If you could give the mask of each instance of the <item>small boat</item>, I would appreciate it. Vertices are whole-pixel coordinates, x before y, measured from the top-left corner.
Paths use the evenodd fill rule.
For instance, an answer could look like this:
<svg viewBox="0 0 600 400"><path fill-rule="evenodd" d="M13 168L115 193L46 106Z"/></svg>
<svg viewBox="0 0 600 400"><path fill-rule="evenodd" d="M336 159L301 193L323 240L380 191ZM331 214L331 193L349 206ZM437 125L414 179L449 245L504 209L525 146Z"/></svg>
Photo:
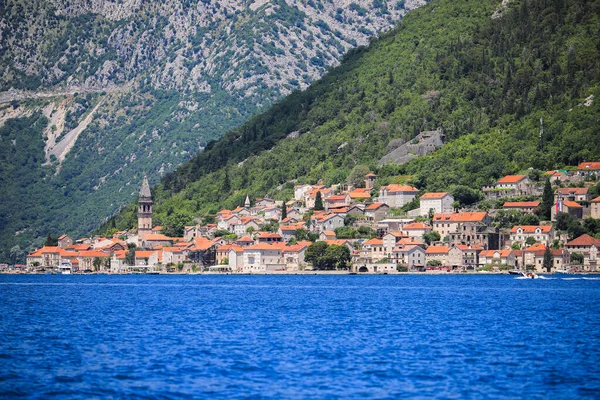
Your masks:
<svg viewBox="0 0 600 400"><path fill-rule="evenodd" d="M558 269L553 272L556 274L573 274L573 272L567 269Z"/></svg>
<svg viewBox="0 0 600 400"><path fill-rule="evenodd" d="M522 275L523 272L519 270L510 270L507 272L511 275Z"/></svg>
<svg viewBox="0 0 600 400"><path fill-rule="evenodd" d="M58 267L56 272L58 273L56 274L67 275L68 275L72 273L72 266L70 262L62 262Z"/></svg>
<svg viewBox="0 0 600 400"><path fill-rule="evenodd" d="M539 276L533 272L529 271L531 272L521 272L522 277L530 279L539 279Z"/></svg>

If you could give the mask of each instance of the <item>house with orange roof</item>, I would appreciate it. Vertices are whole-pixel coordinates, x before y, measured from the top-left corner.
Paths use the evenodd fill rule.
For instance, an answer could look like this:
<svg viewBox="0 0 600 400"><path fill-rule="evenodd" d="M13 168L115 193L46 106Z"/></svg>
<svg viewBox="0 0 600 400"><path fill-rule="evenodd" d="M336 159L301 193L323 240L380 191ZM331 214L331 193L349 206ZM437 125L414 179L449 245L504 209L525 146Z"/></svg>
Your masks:
<svg viewBox="0 0 600 400"><path fill-rule="evenodd" d="M307 208L314 209L317 192L320 192L323 203L329 196L333 195L333 191L325 186L314 186L313 188L305 193L304 201Z"/></svg>
<svg viewBox="0 0 600 400"><path fill-rule="evenodd" d="M269 232L258 232L255 236L255 240L259 243L275 243L282 242L282 237L279 233Z"/></svg>
<svg viewBox="0 0 600 400"><path fill-rule="evenodd" d="M426 223L420 222L412 222L405 225L402 229L409 237L416 238L422 238L426 234L431 233L432 227Z"/></svg>
<svg viewBox="0 0 600 400"><path fill-rule="evenodd" d="M195 239L189 247L187 247L189 252L187 256L191 262L199 266L203 266L203 267L215 265L216 261L216 249L219 244L212 240L205 238L201 237Z"/></svg>
<svg viewBox="0 0 600 400"><path fill-rule="evenodd" d="M325 230L335 230L336 228L344 226L345 217L339 214L328 213L320 214L315 213L310 219L310 229L312 232L319 233Z"/></svg>
<svg viewBox="0 0 600 400"><path fill-rule="evenodd" d="M502 205L504 210L513 210L522 212L527 214L531 214L535 212L539 207L541 203L540 201L525 201L521 202L506 202Z"/></svg>
<svg viewBox="0 0 600 400"><path fill-rule="evenodd" d="M78 253L76 252L66 250L56 246L45 246L27 255L26 260L27 266L28 268L51 269L55 269L59 267L62 262L70 262L78 258Z"/></svg>
<svg viewBox="0 0 600 400"><path fill-rule="evenodd" d="M492 220L487 212L461 212L457 213L446 213L434 214L432 222L432 230L438 232L442 238L452 233L456 233L463 224L470 223L474 223L487 226L491 225Z"/></svg>
<svg viewBox="0 0 600 400"><path fill-rule="evenodd" d="M305 201L305 194L313 188L312 185L308 184L300 184L302 185L298 185L294 186L294 199L301 202Z"/></svg>
<svg viewBox="0 0 600 400"><path fill-rule="evenodd" d="M160 250L135 250L135 267L156 267L159 263L159 256Z"/></svg>
<svg viewBox="0 0 600 400"><path fill-rule="evenodd" d="M236 245L232 245L229 249L228 257L228 265L232 272L242 272L243 258L244 248L240 246Z"/></svg>
<svg viewBox="0 0 600 400"><path fill-rule="evenodd" d="M587 187L580 187L576 188L566 187L562 188L560 187L555 190L554 201L556 202L570 201L579 202L584 202L589 200L588 193L589 191Z"/></svg>
<svg viewBox="0 0 600 400"><path fill-rule="evenodd" d="M600 174L600 162L583 162L579 164L577 168L578 174L583 175L590 175L595 174L593 175L599 176Z"/></svg>
<svg viewBox="0 0 600 400"><path fill-rule="evenodd" d="M386 218L390 211L390 206L382 202L377 202L366 205L364 211L364 215L372 221L378 222Z"/></svg>
<svg viewBox="0 0 600 400"><path fill-rule="evenodd" d="M391 184L389 185L380 187L379 196L377 201L383 203L387 204L390 208L399 208L412 201L418 194L418 190L411 186L395 184Z"/></svg>
<svg viewBox="0 0 600 400"><path fill-rule="evenodd" d="M597 197L591 200L590 205L590 214L591 218L598 219L600 219L600 196Z"/></svg>
<svg viewBox="0 0 600 400"><path fill-rule="evenodd" d="M110 260L110 253L105 252L97 250L87 250L78 252L77 258L79 265L79 269L84 271L88 270L95 271L108 271L108 266L106 260ZM98 259L103 263L97 269L94 265L94 260Z"/></svg>
<svg viewBox="0 0 600 400"><path fill-rule="evenodd" d="M551 171L546 171L544 175L548 178L550 182L554 184L557 182L564 182L568 181L570 177L564 172L560 170L549 170Z"/></svg>
<svg viewBox="0 0 600 400"><path fill-rule="evenodd" d="M549 245L554 238L554 230L552 225L543 225L539 226L535 225L519 225L517 226L513 226L510 231L510 244L519 243L521 248L524 248L526 243L529 238L533 238L536 242Z"/></svg>
<svg viewBox="0 0 600 400"><path fill-rule="evenodd" d="M420 208L420 216L428 216L432 209L434 213L452 213L454 210L452 205L454 201L454 199L452 195L446 192L429 192L424 194L419 198Z"/></svg>
<svg viewBox="0 0 600 400"><path fill-rule="evenodd" d="M558 213L565 213L569 214L578 219L583 219L583 213L584 207L578 203L574 201L567 200L565 201L555 203L554 207L552 207L551 214L551 220L555 221Z"/></svg>
<svg viewBox="0 0 600 400"><path fill-rule="evenodd" d="M336 235L334 231L332 230L325 230L320 233L319 239L322 241L330 240L334 240L336 239Z"/></svg>
<svg viewBox="0 0 600 400"><path fill-rule="evenodd" d="M290 245L283 247L283 256L287 271L295 271L302 270L306 264L305 259L305 254L306 250L310 244L310 242L299 242L294 245Z"/></svg>
<svg viewBox="0 0 600 400"><path fill-rule="evenodd" d="M381 237L382 244L384 253L387 254L391 253L392 249L398 246L398 241L402 239L406 238L406 234L402 232L389 232Z"/></svg>
<svg viewBox="0 0 600 400"><path fill-rule="evenodd" d="M283 249L286 245L282 243L273 244L267 243L258 243L243 249L243 258L241 272L248 273L262 273L286 270L286 265L283 256Z"/></svg>
<svg viewBox="0 0 600 400"><path fill-rule="evenodd" d="M73 244L69 246L66 250L74 251L76 252L81 251L88 250L92 248L92 246L91 244L87 244L81 243L83 244Z"/></svg>
<svg viewBox="0 0 600 400"><path fill-rule="evenodd" d="M305 229L304 224L302 223L297 223L299 224L289 225L280 225L279 229L278 230L278 234L281 236L282 240L286 242L292 239L295 235L296 230L301 229Z"/></svg>
<svg viewBox="0 0 600 400"><path fill-rule="evenodd" d="M251 216L244 216L239 218L239 222L234 226L233 231L236 235L241 236L245 235L250 229L253 231L257 231L261 228L255 217Z"/></svg>
<svg viewBox="0 0 600 400"><path fill-rule="evenodd" d="M247 235L240 238L235 241L235 245L242 247L247 247L252 245L256 243L255 242L254 239Z"/></svg>
<svg viewBox="0 0 600 400"><path fill-rule="evenodd" d="M365 201L371 198L371 190L366 188L357 188L348 192L348 196L349 196L352 202L363 201Z"/></svg>
<svg viewBox="0 0 600 400"><path fill-rule="evenodd" d="M360 251L360 258L361 262L366 263L374 263L382 259L387 257L384 245L382 239L374 238L366 241L362 243Z"/></svg>
<svg viewBox="0 0 600 400"><path fill-rule="evenodd" d="M484 250L482 246L472 246L456 244L451 247L448 254L448 263L452 268L456 268L461 267L468 269L474 269L478 266L479 253Z"/></svg>
<svg viewBox="0 0 600 400"><path fill-rule="evenodd" d="M217 229L220 230L225 230L230 232L234 232L234 227L239 224L240 224L242 218L238 216L233 214L227 214L222 217L223 218L218 218L217 221Z"/></svg>
<svg viewBox="0 0 600 400"><path fill-rule="evenodd" d="M479 254L479 266L494 265L507 265L512 268L516 266L517 262L515 254L511 248L507 250L482 250Z"/></svg>
<svg viewBox="0 0 600 400"><path fill-rule="evenodd" d="M273 205L266 207L263 211L264 219L267 220L271 219L274 220L279 221L281 218L281 209Z"/></svg>
<svg viewBox="0 0 600 400"><path fill-rule="evenodd" d="M336 246L346 246L352 252L354 249L352 244L349 240L345 239L328 239L323 241L329 246L335 245Z"/></svg>
<svg viewBox="0 0 600 400"><path fill-rule="evenodd" d="M348 206L350 204L351 200L350 196L346 194L341 194L339 195L332 195L324 199L324 205L326 210L329 210L333 208L339 208Z"/></svg>
<svg viewBox="0 0 600 400"><path fill-rule="evenodd" d="M61 249L66 249L73 244L73 239L66 234L62 234L64 235L59 236L58 241L58 247L63 248Z"/></svg>
<svg viewBox="0 0 600 400"><path fill-rule="evenodd" d="M599 257L600 245L600 239L597 239L587 234L584 234L566 243L565 247L569 254L578 253L584 256L584 269L587 271L600 271L600 261Z"/></svg>
<svg viewBox="0 0 600 400"><path fill-rule="evenodd" d="M406 266L410 269L409 270L425 266L426 260L425 250L422 246L407 244L405 245L400 245L393 248L391 252L391 256L389 259L399 265Z"/></svg>
<svg viewBox="0 0 600 400"><path fill-rule="evenodd" d="M160 246L171 246L174 241L174 238L171 238L163 234L148 233L145 236L144 240L142 244L142 248L151 249L156 248Z"/></svg>
<svg viewBox="0 0 600 400"><path fill-rule="evenodd" d="M526 175L508 175L501 178L493 185L484 186L482 189L488 199L494 199L512 197L527 195L537 195L541 194L542 186L538 185L534 185Z"/></svg>
<svg viewBox="0 0 600 400"><path fill-rule="evenodd" d="M442 245L438 246L434 246L432 245L427 248L425 252L426 263L436 260L440 262L444 266L448 265L448 260L450 248L447 246Z"/></svg>
<svg viewBox="0 0 600 400"><path fill-rule="evenodd" d="M217 246L216 251L216 264L219 265L226 264L224 263L229 264L229 261L228 261L230 250L235 247L242 247L235 244L225 244L227 245L223 245Z"/></svg>
<svg viewBox="0 0 600 400"><path fill-rule="evenodd" d="M189 261L188 255L190 251L189 248L183 247L162 247L162 262L164 265L175 264L183 263Z"/></svg>
<svg viewBox="0 0 600 400"><path fill-rule="evenodd" d="M547 248L547 245L541 243L537 243L523 250L522 265L529 269L534 268L535 272L542 273L548 272L543 267L543 262L544 254ZM553 270L566 268L570 261L568 249L551 249L551 252L553 260Z"/></svg>

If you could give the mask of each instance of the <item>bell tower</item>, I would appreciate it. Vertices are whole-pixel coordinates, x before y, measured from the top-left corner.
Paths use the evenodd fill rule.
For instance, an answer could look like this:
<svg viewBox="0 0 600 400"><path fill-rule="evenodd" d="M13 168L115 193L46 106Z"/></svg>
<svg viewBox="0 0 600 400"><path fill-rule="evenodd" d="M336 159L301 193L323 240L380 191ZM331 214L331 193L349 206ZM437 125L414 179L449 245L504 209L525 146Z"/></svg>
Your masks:
<svg viewBox="0 0 600 400"><path fill-rule="evenodd" d="M138 247L144 247L146 237L152 230L152 201L150 188L146 174L144 175L143 182L139 193L138 208Z"/></svg>

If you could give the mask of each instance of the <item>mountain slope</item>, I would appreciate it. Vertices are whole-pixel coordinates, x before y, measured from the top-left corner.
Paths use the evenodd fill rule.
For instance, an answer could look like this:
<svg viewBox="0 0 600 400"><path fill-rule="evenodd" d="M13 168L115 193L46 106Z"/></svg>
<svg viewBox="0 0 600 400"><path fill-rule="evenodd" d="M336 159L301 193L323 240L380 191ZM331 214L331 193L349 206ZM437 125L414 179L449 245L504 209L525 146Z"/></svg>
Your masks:
<svg viewBox="0 0 600 400"><path fill-rule="evenodd" d="M599 22L600 1L554 1L534 0L514 2L502 7L495 1L446 1L440 0L413 12L394 30L365 48L350 52L340 66L302 92L297 92L208 147L206 151L167 176L155 190L157 223L165 225L187 222L208 212L241 204L246 194L291 198L294 182L315 182L321 178L328 184L343 182L354 167L363 163L379 174L377 185L404 179L404 174L412 174L415 185L433 190L446 189L453 185L464 185L476 188L499 177L531 166L543 169L575 164L581 160L599 160L597 119L599 114L597 101L583 101L600 95L600 36L595 34ZM387 151L388 144L395 139L409 140L419 132L440 127L449 143L442 149L401 166L378 166L377 162ZM120 229L135 225L135 210L131 206L110 223ZM540 119L545 128L540 136Z"/></svg>
<svg viewBox="0 0 600 400"><path fill-rule="evenodd" d="M15 138L27 138L44 151L36 164L22 164L15 161L27 157L28 146L11 146L0 160L0 192L11 192L0 204L0 214L7 223L0 224L0 260L8 260L10 248L20 244L14 255L32 243L37 246L48 232L84 235L133 198L142 175L146 171L154 183L214 140L293 90L305 87L338 61L348 49L367 42L370 37L393 26L410 9L423 4L425 0L410 0L399 2L356 0L349 5L344 1L225 0L213 1L99 1L95 0L45 1L9 0L0 4L0 91L0 126L3 144ZM25 178L12 183L8 171ZM19 201L26 198L32 205L24 209Z"/></svg>

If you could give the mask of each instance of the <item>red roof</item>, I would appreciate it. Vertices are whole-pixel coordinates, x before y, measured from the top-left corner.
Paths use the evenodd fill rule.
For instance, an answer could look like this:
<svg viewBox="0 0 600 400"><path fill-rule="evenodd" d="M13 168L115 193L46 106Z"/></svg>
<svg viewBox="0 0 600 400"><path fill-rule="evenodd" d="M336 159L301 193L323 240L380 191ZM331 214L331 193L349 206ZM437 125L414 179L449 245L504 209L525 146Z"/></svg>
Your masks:
<svg viewBox="0 0 600 400"><path fill-rule="evenodd" d="M163 234L150 233L145 235L145 240L148 241L169 241L173 240L173 239Z"/></svg>
<svg viewBox="0 0 600 400"><path fill-rule="evenodd" d="M332 195L334 196L330 196L324 200L328 202L339 201L345 201L346 199L346 195Z"/></svg>
<svg viewBox="0 0 600 400"><path fill-rule="evenodd" d="M588 191L588 190L587 186L583 188L559 188L557 189L557 193L564 195L571 195L569 194L578 195L587 195Z"/></svg>
<svg viewBox="0 0 600 400"><path fill-rule="evenodd" d="M510 250L485 250L481 251L480 256L487 257L494 257L495 253L497 252L500 257L501 258L505 258L512 254L513 254L513 250L508 249Z"/></svg>
<svg viewBox="0 0 600 400"><path fill-rule="evenodd" d="M390 193L411 192L417 193L418 191L417 189L411 186L402 185L396 184L391 184L380 188L383 190L387 190L389 194Z"/></svg>
<svg viewBox="0 0 600 400"><path fill-rule="evenodd" d="M528 201L526 202L505 202L503 205L504 208L513 208L511 207L518 208L534 208L539 206L541 202L539 201Z"/></svg>
<svg viewBox="0 0 600 400"><path fill-rule="evenodd" d="M584 234L574 239L566 244L568 246L588 246L595 245L596 247L600 247L600 239L596 239L588 234Z"/></svg>
<svg viewBox="0 0 600 400"><path fill-rule="evenodd" d="M542 251L546 249L546 244L538 243L536 243L528 247L523 250L525 252L529 252Z"/></svg>
<svg viewBox="0 0 600 400"><path fill-rule="evenodd" d="M404 230L431 230L431 227L421 222L414 222L403 226L405 227L401 228Z"/></svg>
<svg viewBox="0 0 600 400"><path fill-rule="evenodd" d="M266 243L260 243L256 244L246 248L245 250L251 250L270 251L281 251L281 245L278 245ZM283 242L282 245L284 245Z"/></svg>
<svg viewBox="0 0 600 400"><path fill-rule="evenodd" d="M374 203L367 205L365 208L365 210L376 210L384 206L390 208L384 203Z"/></svg>
<svg viewBox="0 0 600 400"><path fill-rule="evenodd" d="M158 252L155 250L147 251L141 250L137 250L139 251L135 251L135 257L138 258L148 258Z"/></svg>
<svg viewBox="0 0 600 400"><path fill-rule="evenodd" d="M569 208L584 208L581 205L573 201L563 201L563 205L568 207Z"/></svg>
<svg viewBox="0 0 600 400"><path fill-rule="evenodd" d="M450 251L449 247L445 246L429 246L426 250L426 254L446 254Z"/></svg>
<svg viewBox="0 0 600 400"><path fill-rule="evenodd" d="M376 175L372 173L368 173L370 174L365 175L365 177L376 177Z"/></svg>
<svg viewBox="0 0 600 400"><path fill-rule="evenodd" d="M519 228L523 229L523 233L535 233L536 229L540 228L543 234L544 233L548 233L552 230L552 226L550 225L543 225L539 226L533 225L526 225L522 226L513 226L510 232L511 233L516 233Z"/></svg>
<svg viewBox="0 0 600 400"><path fill-rule="evenodd" d="M370 192L365 188L358 188L349 192L348 195L351 199L369 198L371 197Z"/></svg>
<svg viewBox="0 0 600 400"><path fill-rule="evenodd" d="M447 192L428 192L430 193L426 193L421 196L420 199L441 199L446 196L449 195Z"/></svg>
<svg viewBox="0 0 600 400"><path fill-rule="evenodd" d="M364 242L363 245L382 245L383 243L384 242L380 239L375 238L371 239L370 239Z"/></svg>
<svg viewBox="0 0 600 400"><path fill-rule="evenodd" d="M524 175L508 175L498 180L497 183L517 183L526 178L526 176Z"/></svg>
<svg viewBox="0 0 600 400"><path fill-rule="evenodd" d="M590 201L594 203L600 202L600 196L597 197L592 200Z"/></svg>
<svg viewBox="0 0 600 400"><path fill-rule="evenodd" d="M100 251L92 250L87 250L85 251L80 251L78 255L79 257L94 258L99 257L97 258L104 257L109 257L110 255L106 253Z"/></svg>
<svg viewBox="0 0 600 400"><path fill-rule="evenodd" d="M57 246L45 246L27 255L33 257L39 257L43 255L41 254L58 254L62 257L75 257L79 254L78 253L70 251L68 251Z"/></svg>
<svg viewBox="0 0 600 400"><path fill-rule="evenodd" d="M583 162L578 165L578 170L600 170L600 162Z"/></svg>
<svg viewBox="0 0 600 400"><path fill-rule="evenodd" d="M436 222L482 222L485 218L487 216L487 212L460 212L462 213L444 214L434 214L433 221Z"/></svg>

